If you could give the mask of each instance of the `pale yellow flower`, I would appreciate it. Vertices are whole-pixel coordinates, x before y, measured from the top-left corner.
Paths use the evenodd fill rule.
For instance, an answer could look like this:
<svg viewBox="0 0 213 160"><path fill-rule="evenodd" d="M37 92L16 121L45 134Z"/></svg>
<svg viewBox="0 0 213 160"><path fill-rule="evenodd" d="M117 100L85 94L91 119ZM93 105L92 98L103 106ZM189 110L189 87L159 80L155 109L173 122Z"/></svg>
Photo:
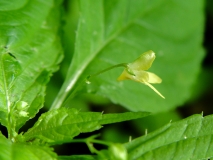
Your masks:
<svg viewBox="0 0 213 160"><path fill-rule="evenodd" d="M150 68L155 58L155 53L151 50L144 53L137 59L133 62L132 63L128 63L127 66L117 80L119 81L124 80L133 80L137 82L143 83L148 86L153 90L160 96L163 98L165 98L157 89L153 87L150 83L160 83L162 82L161 78L156 75L156 74L149 72L145 71L148 70Z"/></svg>

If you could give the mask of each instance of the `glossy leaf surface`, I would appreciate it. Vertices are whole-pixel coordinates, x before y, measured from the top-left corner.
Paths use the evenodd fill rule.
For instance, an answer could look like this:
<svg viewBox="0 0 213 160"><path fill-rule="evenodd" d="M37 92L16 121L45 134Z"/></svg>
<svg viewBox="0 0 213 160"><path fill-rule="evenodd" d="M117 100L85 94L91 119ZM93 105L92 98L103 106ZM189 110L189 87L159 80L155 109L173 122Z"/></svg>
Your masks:
<svg viewBox="0 0 213 160"><path fill-rule="evenodd" d="M13 143L9 140L5 138L1 133L0 135L0 159L3 160L38 160L45 159L52 160L56 160L57 155L53 152L51 148L43 146L32 145L28 144L17 143Z"/></svg>
<svg viewBox="0 0 213 160"><path fill-rule="evenodd" d="M48 0L48 1L35 0L15 1L12 3L7 2L7 0L4 0L0 2L0 57L0 120L3 125L9 128L14 128L19 129L26 121L34 116L43 105L46 85L53 72L57 70L58 64L62 58L62 50L58 33L59 29L61 11L60 6L61 1ZM17 110L17 105L21 102L25 103L30 107L24 111L26 114L18 114L20 113L24 113ZM11 124L7 124L9 120Z"/></svg>
<svg viewBox="0 0 213 160"><path fill-rule="evenodd" d="M119 122L134 119L141 118L149 115L149 113L145 112L139 112L137 113L129 112L117 114L105 114L97 112L81 112L76 109L72 109L62 108L57 110L53 110L43 114L38 120L35 125L24 134L24 139L25 141L29 141L37 139L48 143L52 145L55 144L59 144L65 142L70 142L73 138L81 133L90 132L102 128L102 125L107 124Z"/></svg>
<svg viewBox="0 0 213 160"><path fill-rule="evenodd" d="M178 122L170 123L159 129L153 132L141 137L136 139L131 142L126 144L126 147L128 151L130 160L139 160L148 159L163 160L161 159L168 160L191 159L195 160L206 159L213 157L213 142L212 144L213 132L212 127L213 121L213 117L212 115L204 117L201 115L194 115Z"/></svg>

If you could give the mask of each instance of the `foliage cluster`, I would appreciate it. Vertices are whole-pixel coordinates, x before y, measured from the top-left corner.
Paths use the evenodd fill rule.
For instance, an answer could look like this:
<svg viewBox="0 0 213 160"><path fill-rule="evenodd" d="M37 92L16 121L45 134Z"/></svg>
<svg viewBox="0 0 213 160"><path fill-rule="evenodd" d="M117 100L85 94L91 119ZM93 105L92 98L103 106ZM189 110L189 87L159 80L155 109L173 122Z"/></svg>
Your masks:
<svg viewBox="0 0 213 160"><path fill-rule="evenodd" d="M152 160L207 159L213 157L213 132L212 128L213 122L213 115L203 116L202 112L183 119L175 109L187 102L195 102L206 90L210 78L211 68L201 66L205 54L203 46L205 6L203 0L155 0L151 1L147 0L134 1L126 0L115 1L111 0L50 0L46 1L42 0L0 0L0 120L2 133L0 133L0 160L17 160L60 159L75 160L79 159L86 160ZM78 152L74 152L79 143L85 143L90 151L85 153L83 149ZM72 144L66 156L60 153L63 148L63 144ZM213 8L208 4L208 14L213 18ZM132 119L122 129L122 123ZM105 124L112 124L104 129L100 130ZM205 41L205 46L210 47L209 43ZM117 126L111 123L122 122ZM153 50L156 54L156 60L153 52L147 50ZM131 79L127 81L115 81L117 80ZM153 86L149 83L161 83ZM144 51L148 52L140 56ZM100 137L97 133L102 133Z"/></svg>

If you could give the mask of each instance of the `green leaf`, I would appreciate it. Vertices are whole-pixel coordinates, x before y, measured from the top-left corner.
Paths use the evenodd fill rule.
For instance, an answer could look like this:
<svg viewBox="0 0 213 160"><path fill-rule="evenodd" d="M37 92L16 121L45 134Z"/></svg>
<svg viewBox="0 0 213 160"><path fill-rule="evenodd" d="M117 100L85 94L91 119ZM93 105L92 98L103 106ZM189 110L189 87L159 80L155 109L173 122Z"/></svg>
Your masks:
<svg viewBox="0 0 213 160"><path fill-rule="evenodd" d="M129 112L117 114L105 114L97 112L81 112L73 108L72 109L62 108L57 110L53 110L43 114L42 115L31 129L28 130L23 136L24 141L32 141L36 139L38 139L48 143L52 145L55 144L59 144L65 142L70 142L73 138L81 133L90 132L100 129L102 126L100 125L119 122L134 119L141 118L149 115L149 113L147 112L141 112L135 113Z"/></svg>
<svg viewBox="0 0 213 160"><path fill-rule="evenodd" d="M91 84L88 84L88 92L102 95L109 98L114 102L122 105L131 110L138 111L148 111L157 112L170 109L183 103L189 96L189 90L199 70L200 64L204 54L202 46L202 40L204 19L203 12L203 0L191 0L187 1L183 0L174 1L160 0L148 1L150 0L132 1L127 0L119 1L109 0L103 1L99 0L85 1L82 0L80 4L81 11L76 38L75 52L73 56L70 68L66 79L58 97L52 107L57 108L61 106L63 101L70 93L73 97L79 85L83 87L85 77L89 75L116 64L130 62L138 58L141 53L151 49L156 53L156 59L152 66L151 71L162 77L163 83L154 86L166 97L166 101L162 99L146 86L141 84L130 81L118 82L116 80L121 73L123 69L115 69L105 73L95 78L91 79Z"/></svg>
<svg viewBox="0 0 213 160"><path fill-rule="evenodd" d="M53 72L57 70L58 68L57 64L62 60L62 51L58 34L60 18L60 5L61 1L47 0L49 1L31 0L20 1L16 0L11 3L7 2L7 0L0 1L0 33L1 37L0 42L0 113L0 120L2 124L10 129L16 127L17 130L29 119L33 117L43 105L45 93L45 86ZM28 104L29 107L22 112L16 109L20 103ZM8 124L9 120L12 124Z"/></svg>
<svg viewBox="0 0 213 160"><path fill-rule="evenodd" d="M44 146L40 146L25 144L17 143L13 143L9 140L5 138L1 133L0 136L0 159L3 160L40 160L42 159L55 160L57 156L52 150L51 148Z"/></svg>
<svg viewBox="0 0 213 160"><path fill-rule="evenodd" d="M212 144L213 132L212 128L213 122L213 117L212 115L204 117L201 115L194 115L192 116L180 121L168 124L156 131L136 139L126 144L126 147L128 151L130 160L150 159L161 160L167 160L194 159L192 160L208 159L213 157L213 142Z"/></svg>

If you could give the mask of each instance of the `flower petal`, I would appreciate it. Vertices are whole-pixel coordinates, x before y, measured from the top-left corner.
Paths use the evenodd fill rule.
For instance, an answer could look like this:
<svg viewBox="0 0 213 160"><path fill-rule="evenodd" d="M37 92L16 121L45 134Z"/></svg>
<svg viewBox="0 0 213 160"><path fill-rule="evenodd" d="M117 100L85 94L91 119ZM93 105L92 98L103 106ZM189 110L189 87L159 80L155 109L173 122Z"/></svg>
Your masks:
<svg viewBox="0 0 213 160"><path fill-rule="evenodd" d="M142 83L147 82L148 82L149 76L147 72L145 71L138 71L132 72L135 74L132 74L129 72L128 71L126 68L118 78L117 80L119 81L124 80L130 79L131 80Z"/></svg>
<svg viewBox="0 0 213 160"><path fill-rule="evenodd" d="M165 99L165 97L150 84L148 83L161 83L162 80L156 75L154 73L143 71L135 71L134 74L136 75L131 74L126 70L128 69L124 69L124 70L120 76L119 76L117 80L119 81L124 80L129 80L127 79L133 80L137 82L143 83L148 86L160 96Z"/></svg>
<svg viewBox="0 0 213 160"><path fill-rule="evenodd" d="M117 79L119 81L130 79L132 79L132 76L134 75L129 74L126 70L125 68L124 70L121 74Z"/></svg>
<svg viewBox="0 0 213 160"><path fill-rule="evenodd" d="M129 69L132 70L148 70L151 66L155 58L155 54L152 50L148 50L150 51L145 52L138 58L133 62L128 64Z"/></svg>
<svg viewBox="0 0 213 160"><path fill-rule="evenodd" d="M155 88L150 84L146 82L143 83L146 84L148 86L160 96L164 99L166 98Z"/></svg>
<svg viewBox="0 0 213 160"><path fill-rule="evenodd" d="M162 81L162 79L155 74L150 72L147 72L149 76L148 81L148 83L161 83Z"/></svg>
<svg viewBox="0 0 213 160"><path fill-rule="evenodd" d="M133 80L137 81L138 82L145 83L143 82L148 82L149 78L149 76L147 72L142 70L140 71L135 71L134 73L135 75Z"/></svg>

